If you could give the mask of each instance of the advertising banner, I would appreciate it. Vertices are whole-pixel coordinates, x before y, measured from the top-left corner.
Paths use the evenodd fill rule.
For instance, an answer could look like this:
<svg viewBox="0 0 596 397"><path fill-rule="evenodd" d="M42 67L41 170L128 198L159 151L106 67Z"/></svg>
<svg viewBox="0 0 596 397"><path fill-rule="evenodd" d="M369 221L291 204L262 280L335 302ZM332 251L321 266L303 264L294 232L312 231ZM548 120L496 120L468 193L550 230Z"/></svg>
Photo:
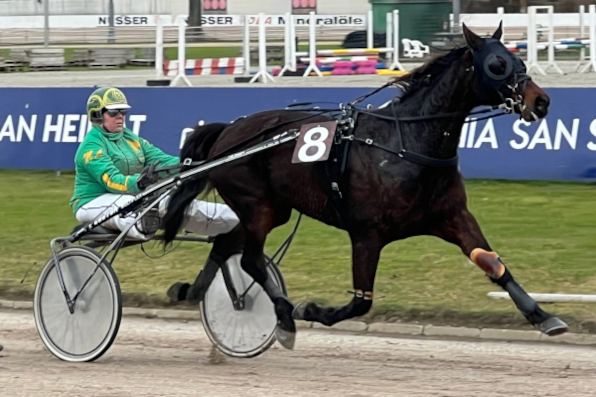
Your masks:
<svg viewBox="0 0 596 397"><path fill-rule="evenodd" d="M463 127L459 146L460 166L465 178L477 178L531 180L596 181L596 114L592 110L596 88L553 88L546 90L552 101L549 115L545 119L529 124L513 114L476 122L472 119ZM217 88L148 87L124 89L132 108L125 121L129 128L166 152L176 155L189 132L198 124L220 121L227 122L264 110L284 108L288 105L305 102L315 102L322 107L336 107L369 92L372 88L267 88L263 87ZM89 128L85 107L86 101L93 89L85 88L2 88L0 92L0 169L32 169L69 170L74 168L74 154ZM391 88L380 92L363 103L379 106L398 93L397 89Z"/></svg>

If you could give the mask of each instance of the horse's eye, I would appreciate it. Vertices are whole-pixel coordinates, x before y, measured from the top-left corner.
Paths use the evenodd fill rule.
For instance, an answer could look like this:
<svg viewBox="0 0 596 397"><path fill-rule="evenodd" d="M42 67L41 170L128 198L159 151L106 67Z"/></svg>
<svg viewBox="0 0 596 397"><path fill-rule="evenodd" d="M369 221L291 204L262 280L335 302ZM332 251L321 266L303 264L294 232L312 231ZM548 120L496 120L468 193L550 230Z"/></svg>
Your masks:
<svg viewBox="0 0 596 397"><path fill-rule="evenodd" d="M501 75L505 73L506 69L506 61L501 57L497 56L490 59L488 64L488 68L493 74L497 75Z"/></svg>

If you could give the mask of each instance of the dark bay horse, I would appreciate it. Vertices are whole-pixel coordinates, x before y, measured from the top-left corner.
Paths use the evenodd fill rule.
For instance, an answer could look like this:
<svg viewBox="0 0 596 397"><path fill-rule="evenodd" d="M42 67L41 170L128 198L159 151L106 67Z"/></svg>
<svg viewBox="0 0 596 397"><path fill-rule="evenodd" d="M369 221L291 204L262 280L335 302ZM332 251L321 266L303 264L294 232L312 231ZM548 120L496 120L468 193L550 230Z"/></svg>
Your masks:
<svg viewBox="0 0 596 397"><path fill-rule="evenodd" d="M287 143L214 169L207 176L183 183L171 199L165 221L165 240L170 241L182 225L185 208L196 195L213 186L240 218L241 224L230 233L218 236L204 270L193 285L188 284L177 290L180 299L200 300L219 266L239 247L243 247L242 268L262 285L273 302L278 319L277 336L282 345L292 349L295 338L295 318L329 325L367 313L372 306L374 281L381 249L393 241L421 235L435 236L456 245L498 285L508 292L518 308L532 325L549 336L566 332L568 326L556 317L542 310L519 285L486 240L476 220L467 207L466 191L457 164L457 149L465 117L477 106L507 104L526 121L534 121L546 116L550 102L549 96L528 77L523 62L500 44L501 27L489 38L481 38L463 26L467 45L432 60L394 81L405 91L400 99L394 99L388 107L360 112L352 132L352 142L346 156L346 166L337 183L342 194L340 212L331 198L333 191L326 172L325 162L291 163L295 145ZM327 224L347 231L351 239L354 298L344 307L321 307L313 302L295 307L265 272L263 248L268 233L274 228L287 222L293 209ZM329 121L331 116L304 111L276 110L259 113L230 124L214 123L198 128L185 144L180 158L191 157L195 160L211 159L234 150L244 149L293 128L300 129L301 124Z"/></svg>

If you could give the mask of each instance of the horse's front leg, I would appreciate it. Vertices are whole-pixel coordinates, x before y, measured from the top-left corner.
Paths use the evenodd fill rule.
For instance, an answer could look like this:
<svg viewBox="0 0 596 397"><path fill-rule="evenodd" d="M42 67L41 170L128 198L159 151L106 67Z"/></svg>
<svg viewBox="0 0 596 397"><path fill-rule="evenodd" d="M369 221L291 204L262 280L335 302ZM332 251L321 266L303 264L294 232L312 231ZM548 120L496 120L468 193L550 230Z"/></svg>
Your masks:
<svg viewBox="0 0 596 397"><path fill-rule="evenodd" d="M542 332L550 336L562 334L568 330L568 326L560 319L542 310L539 306L514 279L511 273L501 260L496 252L492 251L481 230L475 218L466 208L454 211L442 219L439 225L430 232L434 235L459 246L463 252L467 256L488 275L491 281L506 290L517 307L530 323Z"/></svg>
<svg viewBox="0 0 596 397"><path fill-rule="evenodd" d="M379 237L376 234L364 236L352 236L352 256L353 264L352 271L353 275L354 297L347 305L340 307L321 307L314 303L303 303L296 307L293 314L294 319L310 321L315 321L323 324L329 326L341 321L366 314L372 306L374 281L381 250L383 246Z"/></svg>

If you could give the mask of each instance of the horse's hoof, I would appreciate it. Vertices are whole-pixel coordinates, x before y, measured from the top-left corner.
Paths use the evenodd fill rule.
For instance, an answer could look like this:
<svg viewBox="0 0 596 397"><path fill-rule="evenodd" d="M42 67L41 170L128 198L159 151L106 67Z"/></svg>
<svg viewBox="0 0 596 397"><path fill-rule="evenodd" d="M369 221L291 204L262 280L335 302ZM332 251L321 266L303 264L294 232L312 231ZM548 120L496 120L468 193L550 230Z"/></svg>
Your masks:
<svg viewBox="0 0 596 397"><path fill-rule="evenodd" d="M568 331L568 325L557 317L551 317L541 323L538 327L540 331L549 336L554 336L562 334Z"/></svg>
<svg viewBox="0 0 596 397"><path fill-rule="evenodd" d="M175 282L167 291L167 295L172 303L186 300L187 292L190 286L190 283L179 282Z"/></svg>
<svg viewBox="0 0 596 397"><path fill-rule="evenodd" d="M294 309L292 313L292 318L296 320L304 320L305 316L306 306L307 308L307 303L305 302L300 302Z"/></svg>
<svg viewBox="0 0 596 397"><path fill-rule="evenodd" d="M284 330L278 325L275 330L276 339L283 347L287 349L292 350L294 346L296 338L296 334L295 332L291 332Z"/></svg>

